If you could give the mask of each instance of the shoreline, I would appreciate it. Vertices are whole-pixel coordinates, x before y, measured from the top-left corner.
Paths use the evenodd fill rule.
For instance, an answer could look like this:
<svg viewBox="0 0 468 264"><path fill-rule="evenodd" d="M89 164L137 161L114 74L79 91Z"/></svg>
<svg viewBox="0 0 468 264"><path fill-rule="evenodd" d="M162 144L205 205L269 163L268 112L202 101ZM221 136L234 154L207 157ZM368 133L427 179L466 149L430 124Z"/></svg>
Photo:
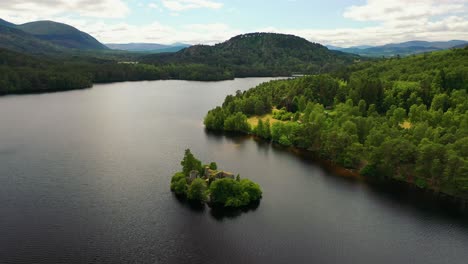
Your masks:
<svg viewBox="0 0 468 264"><path fill-rule="evenodd" d="M266 144L271 144L271 146L288 152L299 158L303 158L316 163L322 168L336 176L346 179L358 182L364 182L369 186L378 189L382 189L391 187L396 188L406 196L413 198L424 198L436 202L438 206L448 207L461 213L464 217L468 217L468 199L427 188L421 188L413 183L392 178L387 178L375 179L363 176L355 169L349 169L334 163L330 160L321 158L313 151L294 146L285 146L278 143L266 140L252 133L232 133L224 131L212 131L205 128L206 132L226 136L237 136L241 135L249 139Z"/></svg>
<svg viewBox="0 0 468 264"><path fill-rule="evenodd" d="M3 93L0 92L0 98L2 97L11 96L32 95L49 94L72 91L93 89L95 85L106 84L110 84L130 82L140 82L163 81L182 81L199 82L203 82L210 83L217 82L232 81L237 79L258 78L282 78L286 79L291 78L297 78L293 76L246 76L244 77L235 77L227 79L211 80L196 80L190 79L168 78L152 79L132 80L110 81L93 82L90 86L84 87L74 88L62 90L37 91L31 92L27 91L23 92Z"/></svg>

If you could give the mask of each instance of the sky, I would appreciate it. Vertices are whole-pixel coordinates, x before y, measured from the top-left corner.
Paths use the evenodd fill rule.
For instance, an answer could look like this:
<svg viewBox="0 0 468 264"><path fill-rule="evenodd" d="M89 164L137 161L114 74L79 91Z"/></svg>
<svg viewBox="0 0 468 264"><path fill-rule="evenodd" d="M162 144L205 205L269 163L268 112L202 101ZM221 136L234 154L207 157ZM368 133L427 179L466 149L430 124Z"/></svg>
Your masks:
<svg viewBox="0 0 468 264"><path fill-rule="evenodd" d="M69 24L92 35L103 43L125 43L138 42L168 44L176 43L199 44L213 44L221 42L239 34L253 32L269 32L293 34L321 44L345 47L360 45L378 45L415 40L442 41L457 39L468 40L468 0L302 0L137 0L1 0L0 18L18 24L39 20L51 20Z"/></svg>

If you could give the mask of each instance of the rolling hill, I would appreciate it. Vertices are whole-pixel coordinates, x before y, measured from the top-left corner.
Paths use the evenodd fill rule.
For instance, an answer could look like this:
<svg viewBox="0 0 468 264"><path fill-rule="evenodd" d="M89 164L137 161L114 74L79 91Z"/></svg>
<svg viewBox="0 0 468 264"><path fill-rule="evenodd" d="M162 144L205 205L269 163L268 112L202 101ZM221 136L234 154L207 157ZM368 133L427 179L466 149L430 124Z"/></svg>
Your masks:
<svg viewBox="0 0 468 264"><path fill-rule="evenodd" d="M295 73L310 73L310 74L330 71L352 63L360 58L359 56L336 51L331 51L319 44L310 42L305 39L296 36L290 35L270 33L250 33L236 36L222 43L217 44L213 46L203 45L195 45L175 53L154 54L141 57L141 62L159 65L168 64L201 64L217 68L217 71L232 72L235 77L260 76L278 76L282 75L286 76Z"/></svg>
<svg viewBox="0 0 468 264"><path fill-rule="evenodd" d="M40 53L54 53L75 50L107 50L109 49L94 38L94 37L71 26L64 24L51 21L40 21L17 25L4 20L0 19L0 47L15 51L35 54Z"/></svg>
<svg viewBox="0 0 468 264"><path fill-rule="evenodd" d="M92 36L73 27L65 24L51 21L37 21L15 26L16 28L21 30L43 40L48 41L56 45L61 46L67 48L91 50L104 50L108 49L107 47L98 41Z"/></svg>

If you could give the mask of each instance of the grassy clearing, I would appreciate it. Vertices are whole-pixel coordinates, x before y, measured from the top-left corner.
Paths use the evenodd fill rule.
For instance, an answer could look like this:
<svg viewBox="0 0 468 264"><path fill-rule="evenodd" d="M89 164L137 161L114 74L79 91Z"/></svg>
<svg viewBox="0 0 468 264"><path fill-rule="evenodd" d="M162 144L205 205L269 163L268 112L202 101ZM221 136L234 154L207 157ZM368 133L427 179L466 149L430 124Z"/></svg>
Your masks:
<svg viewBox="0 0 468 264"><path fill-rule="evenodd" d="M405 129L410 129L412 126L411 122L407 121L404 121L404 122L400 124L400 128L401 127Z"/></svg>
<svg viewBox="0 0 468 264"><path fill-rule="evenodd" d="M258 123L259 118L260 119L265 122L268 118L270 120L270 124L272 124L278 122L282 122L284 123L286 121L282 121L274 119L273 120L272 114L265 114L267 115L257 116L253 116L249 118L248 117L248 122L251 126L252 127L256 127Z"/></svg>

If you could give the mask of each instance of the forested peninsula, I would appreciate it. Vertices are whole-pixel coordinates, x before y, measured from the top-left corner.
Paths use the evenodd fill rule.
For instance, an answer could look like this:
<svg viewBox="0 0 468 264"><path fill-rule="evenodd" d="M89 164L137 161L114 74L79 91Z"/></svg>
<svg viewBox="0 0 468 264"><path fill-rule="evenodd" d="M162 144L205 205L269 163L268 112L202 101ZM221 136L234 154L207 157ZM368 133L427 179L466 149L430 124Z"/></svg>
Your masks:
<svg viewBox="0 0 468 264"><path fill-rule="evenodd" d="M246 91L227 96L223 104L208 112L204 120L207 130L230 131L253 134L282 145L304 148L343 167L359 170L362 175L372 178L389 178L410 183L422 188L466 199L468 194L468 48L405 57L358 64L336 73L307 76L295 79L272 81Z"/></svg>

